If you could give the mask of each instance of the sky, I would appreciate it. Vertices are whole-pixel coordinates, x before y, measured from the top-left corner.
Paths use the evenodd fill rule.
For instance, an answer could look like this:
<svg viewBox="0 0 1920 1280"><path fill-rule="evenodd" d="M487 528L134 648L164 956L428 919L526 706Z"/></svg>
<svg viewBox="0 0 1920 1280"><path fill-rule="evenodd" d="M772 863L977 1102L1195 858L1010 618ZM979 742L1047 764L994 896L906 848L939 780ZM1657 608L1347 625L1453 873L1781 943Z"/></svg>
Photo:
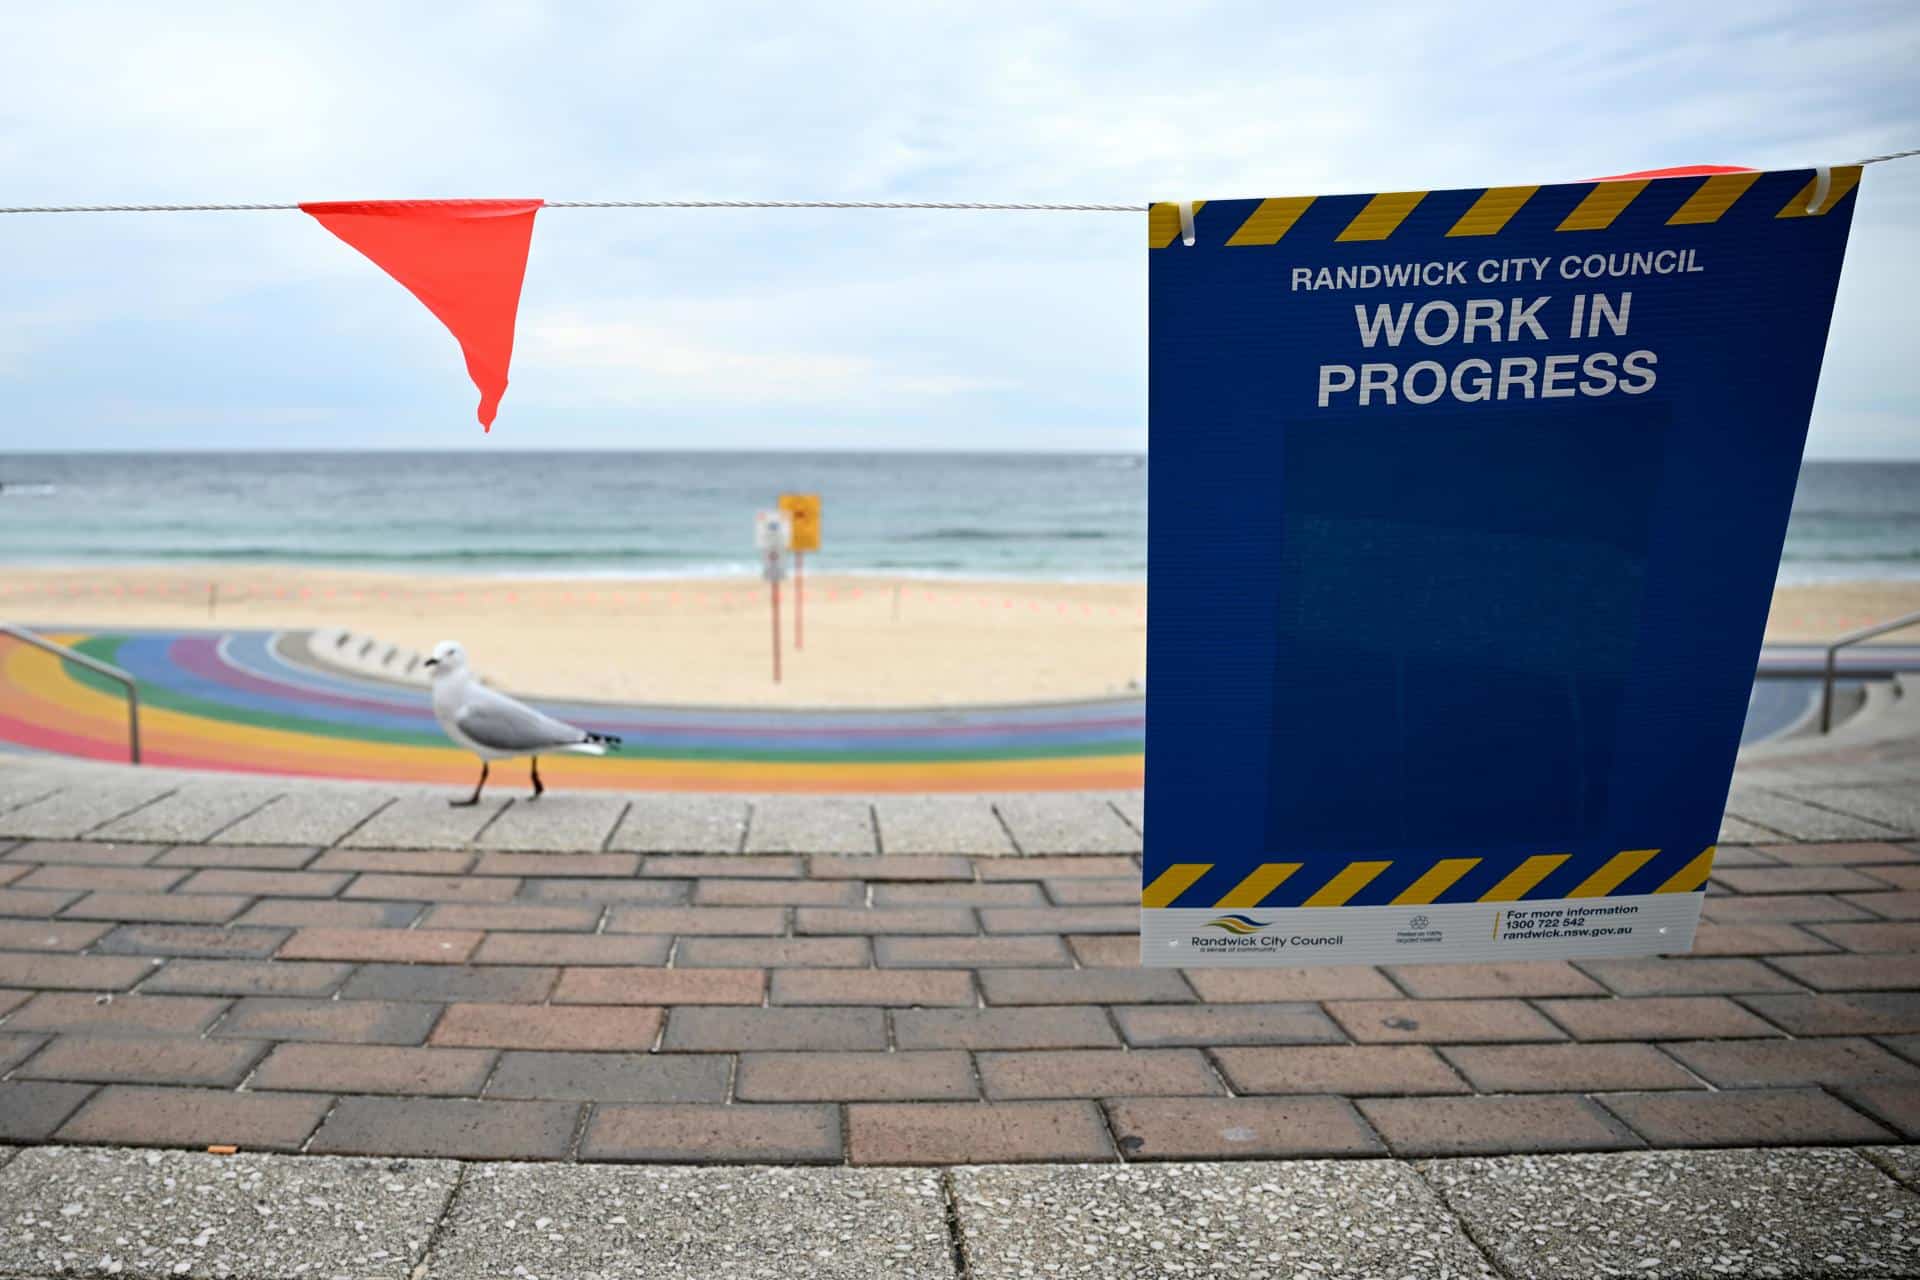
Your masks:
<svg viewBox="0 0 1920 1280"><path fill-rule="evenodd" d="M1920 144L1920 5L1896 3L1483 4L1069 3L502 3L455 6L84 4L11 7L0 46L0 204L252 202L371 198L963 200L1114 203L1533 183L1693 162L1782 167L1844 162ZM1128 450L1146 447L1146 258L1138 214L550 210L538 215L510 388L491 437L473 421L475 396L450 336L405 292L299 212L0 217L0 448L829 448ZM1919 457L1920 158L1870 169L1859 198L1807 452L1826 458Z"/></svg>

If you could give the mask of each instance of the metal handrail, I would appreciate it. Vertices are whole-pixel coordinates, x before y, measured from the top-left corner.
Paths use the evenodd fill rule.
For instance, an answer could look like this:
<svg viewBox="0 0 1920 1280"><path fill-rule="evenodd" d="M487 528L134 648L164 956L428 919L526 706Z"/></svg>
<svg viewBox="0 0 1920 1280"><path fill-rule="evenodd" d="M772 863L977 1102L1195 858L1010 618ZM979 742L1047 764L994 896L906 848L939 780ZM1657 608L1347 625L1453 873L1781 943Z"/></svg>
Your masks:
<svg viewBox="0 0 1920 1280"><path fill-rule="evenodd" d="M1820 730L1823 734L1830 732L1833 694L1836 674L1836 656L1840 649L1887 633L1920 623L1920 610L1898 618L1845 634L1826 646L1825 657Z"/></svg>
<svg viewBox="0 0 1920 1280"><path fill-rule="evenodd" d="M135 765L142 763L139 726L139 701L136 682L130 674L123 670L13 624L0 623L0 633L59 657L76 663L96 673L116 681L124 687L127 699L130 762Z"/></svg>

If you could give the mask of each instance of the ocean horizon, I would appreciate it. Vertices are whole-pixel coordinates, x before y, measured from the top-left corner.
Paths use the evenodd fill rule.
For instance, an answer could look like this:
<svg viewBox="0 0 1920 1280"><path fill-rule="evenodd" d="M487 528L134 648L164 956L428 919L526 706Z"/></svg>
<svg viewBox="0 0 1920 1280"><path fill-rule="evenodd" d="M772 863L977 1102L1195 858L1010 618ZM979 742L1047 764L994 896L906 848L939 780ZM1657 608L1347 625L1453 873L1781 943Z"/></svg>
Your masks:
<svg viewBox="0 0 1920 1280"><path fill-rule="evenodd" d="M751 517L785 490L823 495L823 549L808 559L810 572L918 577L1136 581L1146 577L1147 455L1143 452L968 453L964 452L556 451L474 449L435 451L0 452L0 564L58 567L189 564L275 565L484 576L632 579L756 574ZM1779 574L1781 584L1920 579L1920 461L1810 461L1803 466Z"/></svg>

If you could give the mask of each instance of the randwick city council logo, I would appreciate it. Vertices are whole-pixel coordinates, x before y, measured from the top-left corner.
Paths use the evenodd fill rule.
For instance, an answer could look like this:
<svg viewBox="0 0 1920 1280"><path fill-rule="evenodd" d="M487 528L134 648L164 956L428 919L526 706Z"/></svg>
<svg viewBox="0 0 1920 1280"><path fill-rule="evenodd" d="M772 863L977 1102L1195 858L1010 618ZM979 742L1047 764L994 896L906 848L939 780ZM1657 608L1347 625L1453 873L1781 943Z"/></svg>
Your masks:
<svg viewBox="0 0 1920 1280"><path fill-rule="evenodd" d="M1229 914L1209 921L1205 927L1220 929L1228 933L1241 936L1253 934L1270 927L1273 922L1256 920L1249 916L1241 914Z"/></svg>

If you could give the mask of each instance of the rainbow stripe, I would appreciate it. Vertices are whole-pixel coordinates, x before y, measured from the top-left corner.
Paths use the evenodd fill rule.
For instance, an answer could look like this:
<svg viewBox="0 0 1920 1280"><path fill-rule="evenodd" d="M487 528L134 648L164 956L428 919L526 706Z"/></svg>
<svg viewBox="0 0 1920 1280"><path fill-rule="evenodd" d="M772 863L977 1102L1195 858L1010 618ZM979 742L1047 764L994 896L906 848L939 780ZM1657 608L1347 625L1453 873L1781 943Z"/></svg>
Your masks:
<svg viewBox="0 0 1920 1280"><path fill-rule="evenodd" d="M798 710L654 707L543 701L542 707L582 727L624 738L622 752L604 759L558 756L543 759L543 777L558 787L656 791L875 792L1137 789L1143 775L1144 705L1139 697L1052 704L907 710ZM475 773L473 757L449 744L433 719L425 691L363 679L295 658L305 647L271 631L48 632L50 637L129 671L140 685L145 759L155 765L253 773L470 785ZM110 760L125 759L125 709L118 685L28 646L0 646L0 745Z"/></svg>

